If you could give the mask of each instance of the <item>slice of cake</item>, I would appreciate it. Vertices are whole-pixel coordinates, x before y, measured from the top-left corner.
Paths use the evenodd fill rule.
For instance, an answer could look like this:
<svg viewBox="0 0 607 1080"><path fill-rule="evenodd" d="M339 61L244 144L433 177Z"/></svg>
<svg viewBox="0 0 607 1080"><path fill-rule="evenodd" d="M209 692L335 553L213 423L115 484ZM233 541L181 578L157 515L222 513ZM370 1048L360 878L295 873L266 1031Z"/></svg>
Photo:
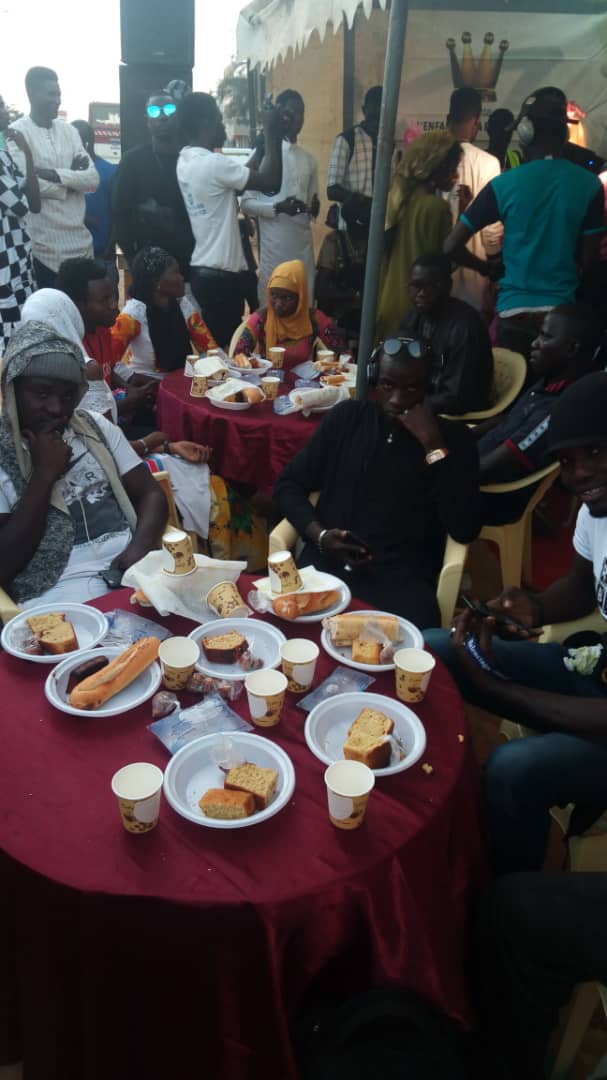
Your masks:
<svg viewBox="0 0 607 1080"><path fill-rule="evenodd" d="M379 711L369 708L364 708L349 729L348 736L343 748L344 757L349 760L359 761L374 769L386 767L390 761L392 748L390 735L394 727L394 721Z"/></svg>
<svg viewBox="0 0 607 1080"><path fill-rule="evenodd" d="M252 815L255 809L255 800L251 794L243 791L230 791L222 789L210 789L200 798L198 806L207 817L226 820L235 820L245 818Z"/></svg>
<svg viewBox="0 0 607 1080"><path fill-rule="evenodd" d="M360 663L376 665L380 663L380 658L382 649L382 645L380 641L362 640L358 638L352 642L352 660Z"/></svg>
<svg viewBox="0 0 607 1080"><path fill-rule="evenodd" d="M223 634L204 637L201 642L205 655L211 663L226 664L235 663L238 659L249 647L247 639L235 630Z"/></svg>
<svg viewBox="0 0 607 1080"><path fill-rule="evenodd" d="M44 615L27 618L27 623L45 653L52 654L62 654L77 650L79 645L73 626L66 618L64 613L57 612Z"/></svg>
<svg viewBox="0 0 607 1080"><path fill-rule="evenodd" d="M266 768L250 763L245 763L229 770L224 781L226 789L247 792L253 795L257 809L265 809L269 804L276 791L278 777L278 773L275 769Z"/></svg>

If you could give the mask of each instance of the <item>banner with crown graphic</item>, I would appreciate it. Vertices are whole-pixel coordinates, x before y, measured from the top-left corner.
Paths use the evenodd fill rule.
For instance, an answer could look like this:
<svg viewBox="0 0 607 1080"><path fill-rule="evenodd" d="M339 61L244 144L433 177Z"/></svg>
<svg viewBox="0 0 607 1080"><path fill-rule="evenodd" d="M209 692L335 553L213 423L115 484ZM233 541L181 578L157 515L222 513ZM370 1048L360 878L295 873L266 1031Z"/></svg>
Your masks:
<svg viewBox="0 0 607 1080"><path fill-rule="evenodd" d="M494 107L507 107L517 114L523 99L535 88L542 85L557 85L584 107L588 136L597 152L607 153L607 15L556 13L547 18L539 12L498 9L489 3L485 10L423 10L412 7L409 12L399 109L399 133L418 126L422 132L444 128L450 93L456 88L473 87L481 93L485 120ZM358 70L357 77L364 86L364 75Z"/></svg>

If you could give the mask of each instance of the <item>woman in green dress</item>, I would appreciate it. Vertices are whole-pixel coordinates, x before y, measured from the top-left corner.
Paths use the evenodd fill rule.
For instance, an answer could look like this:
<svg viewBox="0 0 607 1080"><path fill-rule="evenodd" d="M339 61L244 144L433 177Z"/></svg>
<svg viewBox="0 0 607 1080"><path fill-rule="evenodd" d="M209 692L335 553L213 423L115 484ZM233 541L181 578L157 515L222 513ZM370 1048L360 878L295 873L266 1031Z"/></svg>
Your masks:
<svg viewBox="0 0 607 1080"><path fill-rule="evenodd" d="M411 307L408 285L410 268L420 255L440 251L453 226L449 205L440 193L450 191L457 181L457 170L462 151L460 145L449 132L433 132L417 138L403 156L394 176L389 194L386 221L386 253L383 261L376 332L377 339L382 340L397 330L404 316Z"/></svg>

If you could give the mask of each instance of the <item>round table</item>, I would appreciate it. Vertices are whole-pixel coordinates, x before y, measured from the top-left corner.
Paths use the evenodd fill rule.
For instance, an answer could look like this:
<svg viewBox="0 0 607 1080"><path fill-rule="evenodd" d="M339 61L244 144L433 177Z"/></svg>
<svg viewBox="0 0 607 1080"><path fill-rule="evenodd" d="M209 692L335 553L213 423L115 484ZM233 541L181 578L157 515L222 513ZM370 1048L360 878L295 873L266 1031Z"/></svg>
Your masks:
<svg viewBox="0 0 607 1080"><path fill-rule="evenodd" d="M230 832L202 828L179 817L164 800L157 830L139 837L123 832L109 782L114 771L128 761L147 760L166 767L167 751L148 730L150 705L110 719L75 718L54 710L45 700L41 686L50 669L4 655L0 657L4 703L2 712L3 782L0 786L0 1064L24 1056L28 1080L156 1080L197 1074L233 1080L295 1080L288 1024L314 992L348 993L374 985L412 988L465 1026L471 1021L465 976L466 937L471 903L488 876L477 774L461 699L446 670L437 663L426 701L417 708L429 739L424 759L401 775L378 779L362 828L354 832L339 832L328 821L322 763L308 751L303 734L305 715L289 693L280 726L262 733L288 751L297 773L294 797L281 813L256 827ZM129 589L95 600L101 610L128 607ZM289 635L319 639L320 624L296 627L274 620ZM393 673L379 674L371 690L393 694ZM326 677L336 665L321 651L316 682ZM175 632L187 632L193 624L175 617L162 621ZM233 707L248 719L245 695ZM243 576L239 585L245 596L251 581Z"/></svg>
<svg viewBox="0 0 607 1080"><path fill-rule="evenodd" d="M205 399L197 399L190 396L191 379L179 372L166 375L160 384L157 402L157 416L160 429L166 431L172 440L187 439L213 447L210 467L226 480L235 483L252 484L256 489L270 490L285 467L306 443L320 422L320 416L304 417L300 412L281 417L273 411L272 403L268 401L244 411L221 410Z"/></svg>

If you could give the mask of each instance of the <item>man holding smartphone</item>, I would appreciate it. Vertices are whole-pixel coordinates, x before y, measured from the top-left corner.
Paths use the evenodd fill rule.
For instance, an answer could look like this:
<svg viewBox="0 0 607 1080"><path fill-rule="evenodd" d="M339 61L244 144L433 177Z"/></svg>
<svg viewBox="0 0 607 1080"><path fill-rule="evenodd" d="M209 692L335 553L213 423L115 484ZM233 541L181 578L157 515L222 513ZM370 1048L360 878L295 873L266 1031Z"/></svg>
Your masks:
<svg viewBox="0 0 607 1080"><path fill-rule="evenodd" d="M370 364L370 383L376 387L376 401L346 401L336 406L280 477L273 492L279 508L306 542L299 565L312 565L348 581L354 595L380 608L408 618L421 627L436 625L439 615L435 592L447 534L466 544L477 536L481 526L477 451L467 427L435 416L424 398L430 367L427 350L420 342L403 338L387 340L375 351ZM310 504L309 494L321 491L316 508Z"/></svg>
<svg viewBox="0 0 607 1080"><path fill-rule="evenodd" d="M607 636L596 633L566 645L535 642L543 625L568 622L592 614L597 608L607 620L607 433L604 420L607 409L607 373L597 372L578 380L563 393L552 412L549 430L550 454L560 460L562 482L581 502L573 542L575 558L571 572L538 594L524 589L509 589L489 604L497 619L482 617L467 610L456 622L451 638L446 630L427 632L425 641L449 667L468 701L536 730L538 737L513 740L494 751L485 769L485 789L496 869L499 873L541 870L549 838L551 806L576 804L570 827L574 834L586 831L607 807ZM512 617L526 629L497 624L502 617Z"/></svg>

